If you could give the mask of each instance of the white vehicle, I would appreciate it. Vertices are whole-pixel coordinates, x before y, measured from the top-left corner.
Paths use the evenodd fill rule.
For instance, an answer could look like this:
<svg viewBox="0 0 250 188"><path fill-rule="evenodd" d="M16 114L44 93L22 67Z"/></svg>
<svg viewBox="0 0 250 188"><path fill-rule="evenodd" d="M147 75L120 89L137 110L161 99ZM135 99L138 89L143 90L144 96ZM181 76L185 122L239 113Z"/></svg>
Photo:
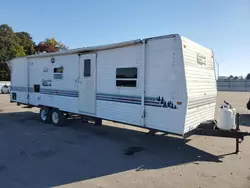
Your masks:
<svg viewBox="0 0 250 188"><path fill-rule="evenodd" d="M176 34L136 40L114 44L82 48L60 52L34 55L11 60L12 71L11 80L11 101L41 108L40 115L42 121L51 122L57 125L62 123L64 119L64 113L72 113L120 122L155 130L174 133L183 136L204 121L214 119L217 90L214 67L213 51Z"/></svg>
<svg viewBox="0 0 250 188"><path fill-rule="evenodd" d="M10 86L4 85L1 87L1 93L4 94L9 94L10 92Z"/></svg>

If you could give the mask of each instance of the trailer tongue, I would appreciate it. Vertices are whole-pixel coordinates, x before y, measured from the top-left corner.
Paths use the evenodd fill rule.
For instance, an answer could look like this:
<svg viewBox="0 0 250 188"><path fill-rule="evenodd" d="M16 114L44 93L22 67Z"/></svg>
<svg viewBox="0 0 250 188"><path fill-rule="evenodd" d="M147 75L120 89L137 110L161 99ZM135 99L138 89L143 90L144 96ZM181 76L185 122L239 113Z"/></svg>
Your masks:
<svg viewBox="0 0 250 188"><path fill-rule="evenodd" d="M250 136L250 132L246 132L240 131L240 126L239 128L240 120L240 115L238 112L236 115L236 128L234 129L226 130L222 130L218 128L217 123L216 121L208 121L199 125L197 128L191 131L184 135L185 139L186 138L192 135L213 136L216 137L218 137L232 138L236 139L236 147L235 154L238 154L239 152L239 144L243 141L245 136Z"/></svg>

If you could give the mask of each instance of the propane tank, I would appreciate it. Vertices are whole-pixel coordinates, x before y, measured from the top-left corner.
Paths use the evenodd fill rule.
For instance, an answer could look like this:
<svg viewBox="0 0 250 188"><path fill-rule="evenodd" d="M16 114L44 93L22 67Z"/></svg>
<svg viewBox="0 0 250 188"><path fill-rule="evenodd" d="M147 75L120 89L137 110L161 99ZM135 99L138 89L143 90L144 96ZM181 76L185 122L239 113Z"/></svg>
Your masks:
<svg viewBox="0 0 250 188"><path fill-rule="evenodd" d="M219 129L226 130L230 130L235 126L236 112L235 108L231 107L233 106L231 105L225 101L224 100L225 105L224 103L220 108L219 113L219 117L217 126Z"/></svg>

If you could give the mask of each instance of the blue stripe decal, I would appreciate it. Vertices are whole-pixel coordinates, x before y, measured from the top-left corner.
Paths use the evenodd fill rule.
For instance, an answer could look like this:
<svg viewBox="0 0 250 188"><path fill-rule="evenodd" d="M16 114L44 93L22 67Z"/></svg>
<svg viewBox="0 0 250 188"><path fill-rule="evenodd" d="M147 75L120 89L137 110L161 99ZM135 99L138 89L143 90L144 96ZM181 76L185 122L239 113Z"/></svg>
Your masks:
<svg viewBox="0 0 250 188"><path fill-rule="evenodd" d="M65 90L51 89L47 89L41 88L41 91L48 92L53 92L57 93L55 92L66 93L78 93L78 91L74 90Z"/></svg>
<svg viewBox="0 0 250 188"><path fill-rule="evenodd" d="M122 100L134 102L141 102L140 98L139 100L137 99L132 98L132 99L125 98L121 98L120 96L120 98L116 97L107 97L101 96L103 97L98 96L96 97L97 99L110 100L108 99L115 100Z"/></svg>
<svg viewBox="0 0 250 188"><path fill-rule="evenodd" d="M141 101L137 102L139 101L132 101L120 99L118 100L119 99L106 98L102 98L98 97L95 99L99 100L113 102L125 103L132 104L141 105ZM163 105L158 103L154 103L145 101L145 105L148 106L159 107L163 107Z"/></svg>
<svg viewBox="0 0 250 188"><path fill-rule="evenodd" d="M132 103L137 103L141 104L141 97L136 96L120 95L106 94L108 95L104 94L100 94L98 92L96 96L97 100L105 100L110 101L110 100L118 102L126 101L130 101ZM150 97L145 97L145 103L148 103L150 106L150 104L154 105L158 105L160 102L161 101L157 101L156 98Z"/></svg>
<svg viewBox="0 0 250 188"><path fill-rule="evenodd" d="M31 94L32 93L34 92L32 87L29 87L28 90Z"/></svg>
<svg viewBox="0 0 250 188"><path fill-rule="evenodd" d="M101 100L105 101L114 102L124 103L133 104L139 105L142 103L138 102L125 100L121 100L109 99L97 98L97 100Z"/></svg>
<svg viewBox="0 0 250 188"><path fill-rule="evenodd" d="M96 96L96 100L98 100L114 102L124 103L131 104L141 105L141 97L139 96L131 96L127 95L111 94L101 93L97 93ZM167 108L177 109L177 105L172 101L166 101L163 97L157 96L159 97L151 97L145 96L145 98L144 102L146 106L160 107ZM41 88L40 90L40 94L51 95L79 98L79 92L75 90L65 90L49 89ZM13 86L12 88L11 86L11 91L16 91L25 92L27 91L26 87L21 87ZM29 87L29 92L32 93L34 92L32 87Z"/></svg>
<svg viewBox="0 0 250 188"><path fill-rule="evenodd" d="M59 92L53 92L45 91L47 92L44 91L39 92L42 94L52 95L61 96L74 97L78 97L78 93L64 93L57 91Z"/></svg>
<svg viewBox="0 0 250 188"><path fill-rule="evenodd" d="M127 95L113 94L99 93L95 94L98 96L116 97L129 98L135 98L139 99L142 97L140 96L135 96Z"/></svg>
<svg viewBox="0 0 250 188"><path fill-rule="evenodd" d="M72 96L70 95L74 96L78 96L78 93L70 93L56 92L49 92L45 91L47 92L43 91L40 91L41 94L45 94L54 95L68 95Z"/></svg>
<svg viewBox="0 0 250 188"><path fill-rule="evenodd" d="M77 99L79 95L78 92L79 91L71 90L61 90L51 89L47 89L41 88L40 90L40 94L54 95L59 96L72 97L76 97ZM27 92L27 87L13 86L11 86L11 91L14 92ZM33 88L34 87L29 87L28 90L29 93L34 93Z"/></svg>
<svg viewBox="0 0 250 188"><path fill-rule="evenodd" d="M11 91L17 91L22 92L26 92L27 88L26 90L27 87L13 86L11 86Z"/></svg>
<svg viewBox="0 0 250 188"><path fill-rule="evenodd" d="M97 93L96 95L96 99L99 100L114 102L127 103L141 105L141 97L139 96L133 96L123 95L111 94ZM172 101L171 100L167 101L162 97L158 96L159 97L149 97L145 96L145 98L144 102L146 106L160 107L165 108L177 109L177 105Z"/></svg>

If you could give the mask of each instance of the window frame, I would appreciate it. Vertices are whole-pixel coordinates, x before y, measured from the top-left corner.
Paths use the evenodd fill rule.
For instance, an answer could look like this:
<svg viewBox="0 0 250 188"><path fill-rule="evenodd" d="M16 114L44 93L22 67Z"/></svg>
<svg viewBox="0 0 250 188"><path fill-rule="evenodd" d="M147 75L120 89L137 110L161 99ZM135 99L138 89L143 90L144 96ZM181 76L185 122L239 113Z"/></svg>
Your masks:
<svg viewBox="0 0 250 188"><path fill-rule="evenodd" d="M138 69L139 70L137 66L132 66L130 67L116 67L115 76L115 86L118 88L132 88L130 89L137 88L138 86L138 79L139 81L138 76L138 71L139 73ZM128 68L136 68L136 73L137 77L135 78L117 78L117 69L126 69ZM117 81L120 81L118 80L125 81L135 81L136 83L137 84L133 87L132 85L132 87L130 86L117 86Z"/></svg>
<svg viewBox="0 0 250 188"><path fill-rule="evenodd" d="M63 80L64 75L63 77L64 73L64 67L62 66L60 67L54 67L53 72L53 79L56 80ZM58 70L62 69L62 71L58 72L56 70L60 69ZM57 77L58 75L59 77L60 78Z"/></svg>
<svg viewBox="0 0 250 188"><path fill-rule="evenodd" d="M83 77L86 78L90 78L92 76L91 71L91 60L92 62L91 58L86 58L88 59L84 59L84 66ZM86 63L85 65L86 61L90 62L89 63L89 69L88 73L90 74L86 75L85 74L85 70L86 66L85 68Z"/></svg>
<svg viewBox="0 0 250 188"><path fill-rule="evenodd" d="M63 74L64 71L64 67L62 66L61 67L56 67L54 68L54 74ZM59 72L58 70L60 70ZM58 72L57 72L58 71Z"/></svg>

